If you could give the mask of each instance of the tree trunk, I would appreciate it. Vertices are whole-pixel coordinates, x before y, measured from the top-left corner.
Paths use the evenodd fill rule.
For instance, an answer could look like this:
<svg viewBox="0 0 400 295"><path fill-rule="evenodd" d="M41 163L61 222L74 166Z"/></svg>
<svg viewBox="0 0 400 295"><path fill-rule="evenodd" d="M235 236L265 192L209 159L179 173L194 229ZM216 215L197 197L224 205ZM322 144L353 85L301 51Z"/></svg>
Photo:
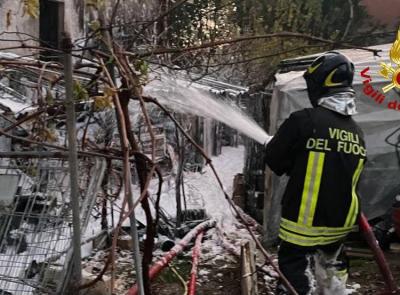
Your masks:
<svg viewBox="0 0 400 295"><path fill-rule="evenodd" d="M146 216L146 238L144 242L144 250L142 264L144 291L146 295L151 295L151 291L149 275L149 265L151 264L152 260L154 244L154 238L156 234L156 227L151 212L149 201L149 194L147 190L141 204ZM132 125L130 120L128 107L129 103L130 93L129 91L123 91L119 94L122 111L123 111L127 132L129 142L135 152L139 152L139 147L135 139L132 129ZM148 179L148 165L147 160L135 153L136 169L138 175L141 194L144 190Z"/></svg>

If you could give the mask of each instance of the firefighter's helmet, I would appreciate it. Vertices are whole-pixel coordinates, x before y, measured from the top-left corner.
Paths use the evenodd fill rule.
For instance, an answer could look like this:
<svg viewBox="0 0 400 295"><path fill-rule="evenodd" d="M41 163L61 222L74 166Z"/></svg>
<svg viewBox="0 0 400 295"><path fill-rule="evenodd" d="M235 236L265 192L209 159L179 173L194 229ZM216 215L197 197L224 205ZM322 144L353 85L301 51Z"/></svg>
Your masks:
<svg viewBox="0 0 400 295"><path fill-rule="evenodd" d="M312 105L316 107L319 99L323 96L333 93L348 91L354 91L352 86L354 74L354 65L347 57L340 53L335 51L330 51L316 58L308 68L304 74L304 77L306 81L308 94Z"/></svg>

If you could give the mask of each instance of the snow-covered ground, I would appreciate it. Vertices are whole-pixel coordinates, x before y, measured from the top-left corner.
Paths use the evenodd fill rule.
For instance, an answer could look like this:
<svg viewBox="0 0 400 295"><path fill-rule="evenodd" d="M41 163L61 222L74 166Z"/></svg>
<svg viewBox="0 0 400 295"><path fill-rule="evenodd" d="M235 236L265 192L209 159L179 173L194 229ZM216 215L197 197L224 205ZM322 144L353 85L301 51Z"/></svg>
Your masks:
<svg viewBox="0 0 400 295"><path fill-rule="evenodd" d="M228 240L236 245L238 251L240 242L248 236L245 229L237 222L231 209L210 167L206 166L202 172L185 172L184 177L185 188L188 209L194 209L205 208L207 216L218 219L218 226L208 231L202 246L202 252L200 264L202 270L199 276L199 284L206 284L209 280L209 274L214 268L221 269L237 268L237 260L223 247L222 239ZM213 157L212 160L228 195L232 195L233 185L233 180L235 175L242 172L244 164L244 146L236 147L223 147L222 154L217 157ZM123 295L127 287L132 285L134 280L132 271L133 264L132 255L127 251L118 251L117 264L119 269L117 277L116 292ZM162 191L161 208L173 218L176 214L176 206L174 180L169 181L165 180ZM87 271L91 272L96 264L102 264L104 260L104 251L97 251L96 255L89 259L88 263L85 263ZM138 220L145 223L144 213L140 206L135 211ZM154 178L149 189L151 195L154 198L157 190L157 182ZM163 254L160 249L155 251L155 260ZM191 251L186 253L190 261ZM134 196L138 196L139 192L135 189Z"/></svg>
<svg viewBox="0 0 400 295"><path fill-rule="evenodd" d="M184 172L184 180L187 209L205 209L207 216L211 218L216 218L218 222L218 228L222 229L226 233L237 234L237 228L233 225L237 223L231 208L210 167L208 165L203 168L202 172ZM233 188L233 180L235 175L242 172L244 164L244 146L237 147L223 147L221 155L212 158L212 162L223 183L225 191L231 196ZM172 218L175 218L176 214L175 183L174 179L164 179L161 197L160 208ZM84 239L94 236L101 231L100 218L92 218L85 234ZM151 182L149 189L150 196L155 200L158 186L158 180L154 178ZM120 199L114 205L114 219L116 223L119 218L120 205L122 204L123 192L122 190ZM146 225L145 214L140 205L135 210L137 220ZM140 195L139 187L135 186L133 190L133 197L137 199ZM84 256L90 255L91 249L90 245L85 245L90 247L84 247ZM124 221L124 226L130 226L129 218ZM109 216L109 224L111 224L111 216Z"/></svg>
<svg viewBox="0 0 400 295"><path fill-rule="evenodd" d="M221 225L225 227L230 227L235 219L228 203L210 167L205 165L202 172L184 172L184 179L186 200L188 209L197 209L201 208L205 209L208 216L217 218ZM232 193L234 176L242 172L244 164L244 146L236 147L222 147L222 154L216 157L212 157L212 161L220 177L226 191L230 196ZM176 216L175 183L174 179L164 179L162 190L160 206L163 211L173 218ZM100 219L92 219L85 236L86 238L94 235L100 231ZM158 181L154 178L151 182L149 189L150 195L155 200L158 186ZM135 211L137 220L144 224L146 223L145 214L141 207L142 206L138 206ZM115 214L114 219L118 220L119 206L122 204L123 192L122 190L120 199L115 203ZM140 196L140 192L138 187L134 185L133 194L134 200ZM129 226L129 219L125 219L124 226Z"/></svg>
<svg viewBox="0 0 400 295"><path fill-rule="evenodd" d="M187 205L188 209L192 209L204 208L208 216L216 218L225 227L230 227L234 221L234 217L230 208L229 204L226 200L224 194L219 185L210 167L206 166L201 173L195 172L185 172L184 177L185 189L187 197ZM232 193L233 180L235 175L242 172L244 163L244 146L237 147L239 148L229 147L223 147L222 154L217 157L213 157L212 161L220 177L226 191L230 196ZM172 180L169 185L165 183L161 200L161 207L173 217L176 213L175 190ZM138 214L140 217L143 213Z"/></svg>
<svg viewBox="0 0 400 295"><path fill-rule="evenodd" d="M205 165L202 172L184 172L185 196L186 194L187 209L205 209L207 216L217 218L219 226L227 232L235 232L236 228L232 226L236 221L229 204L226 199L210 167ZM212 158L212 161L228 195L232 194L233 179L235 175L242 172L244 164L244 146L236 147L223 147L221 155ZM165 179L162 188L160 207L165 212L173 219L176 215L175 183L174 179ZM100 219L92 219L84 236L84 239L95 235L101 231ZM149 189L150 195L155 200L158 186L158 181L154 178L151 182ZM137 220L146 225L145 214L140 205L135 210ZM119 218L119 206L122 204L123 192L122 190L120 199L116 203L114 207L114 219L116 223ZM133 197L137 199L140 195L139 187L135 186L133 190ZM129 226L129 219L125 219L124 226ZM91 250L85 248L84 252L88 255ZM111 225L111 215L109 221Z"/></svg>

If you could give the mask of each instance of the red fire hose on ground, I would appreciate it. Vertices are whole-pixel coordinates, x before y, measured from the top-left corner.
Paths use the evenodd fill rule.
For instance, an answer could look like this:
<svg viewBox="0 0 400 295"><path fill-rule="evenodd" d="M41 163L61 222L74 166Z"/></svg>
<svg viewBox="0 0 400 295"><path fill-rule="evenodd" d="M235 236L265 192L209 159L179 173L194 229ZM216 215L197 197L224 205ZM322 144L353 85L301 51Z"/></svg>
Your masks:
<svg viewBox="0 0 400 295"><path fill-rule="evenodd" d="M195 295L196 293L196 285L197 275L198 265L200 254L201 245L204 232L200 232L196 239L195 245L193 249L192 256L192 266L190 278L188 285L188 295Z"/></svg>
<svg viewBox="0 0 400 295"><path fill-rule="evenodd" d="M202 223L198 225L193 229L177 244L159 260L151 266L149 272L149 276L150 280L154 279L171 261L178 254L183 251L183 250L189 243L192 240L197 236L205 231L210 228L214 227L216 223L216 219L212 219ZM129 289L126 295L138 295L138 289L136 283L134 286Z"/></svg>
<svg viewBox="0 0 400 295"><path fill-rule="evenodd" d="M373 253L375 259L379 268L386 286L386 290L384 294L399 294L399 290L396 284L391 271L383 253L378 243L370 225L369 224L367 219L363 213L361 213L359 219L359 224L360 230L363 234L367 242Z"/></svg>

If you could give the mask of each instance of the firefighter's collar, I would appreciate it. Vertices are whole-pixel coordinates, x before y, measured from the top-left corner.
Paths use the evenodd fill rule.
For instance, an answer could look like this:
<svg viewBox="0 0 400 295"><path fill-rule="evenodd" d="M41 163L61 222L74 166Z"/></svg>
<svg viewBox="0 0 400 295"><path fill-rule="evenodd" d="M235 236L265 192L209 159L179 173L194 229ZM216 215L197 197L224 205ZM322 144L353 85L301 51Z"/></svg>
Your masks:
<svg viewBox="0 0 400 295"><path fill-rule="evenodd" d="M349 91L350 92L343 92L334 94L327 96L322 97L318 102L318 105L344 115L353 115L357 114L355 100L355 95L354 93Z"/></svg>

